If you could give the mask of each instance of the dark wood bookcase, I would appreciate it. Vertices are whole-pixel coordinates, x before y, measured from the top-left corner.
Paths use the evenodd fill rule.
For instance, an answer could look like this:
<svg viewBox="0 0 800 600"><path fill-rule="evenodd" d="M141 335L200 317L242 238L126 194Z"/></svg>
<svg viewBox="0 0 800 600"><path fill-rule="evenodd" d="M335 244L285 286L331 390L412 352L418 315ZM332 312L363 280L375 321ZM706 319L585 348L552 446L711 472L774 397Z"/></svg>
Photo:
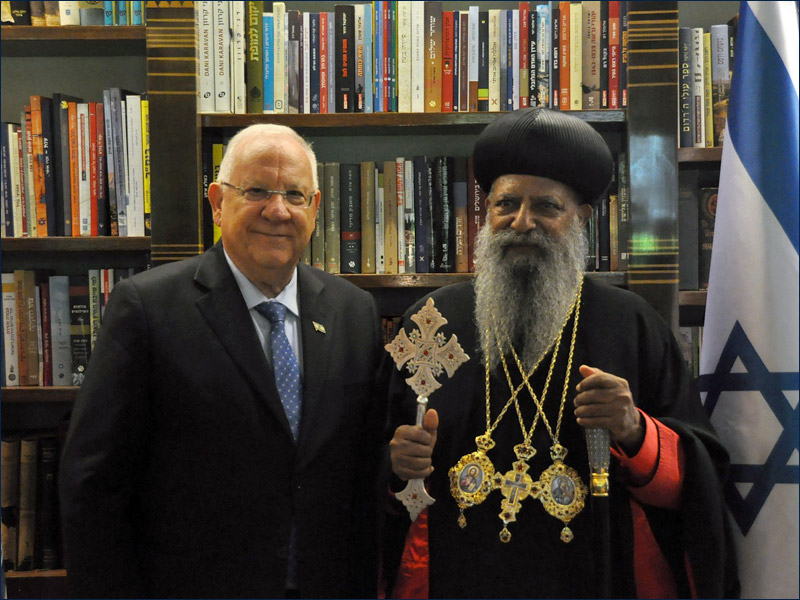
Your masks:
<svg viewBox="0 0 800 600"><path fill-rule="evenodd" d="M147 91L150 99L152 219L151 238L95 238L1 239L3 269L26 268L81 269L100 258L110 266L157 265L203 253L205 246L204 202L201 183L201 146L204 136L224 136L253 123L279 123L292 127L313 141L320 161L353 162L419 154L467 154L480 131L501 113L239 114L197 113L196 104L194 13L192 3L147 2L148 27L2 27L3 103L18 111L28 94L74 93L97 99L98 93L89 86L85 91L64 88L57 77L51 89L31 89L23 74L22 60L31 60L35 70L47 72L49 60L69 55L74 78L91 62L125 60L123 80L95 75L95 88L117 86ZM590 275L640 293L673 325L702 323L706 292L678 292L677 206L678 170L685 164L719 165L720 149L676 149L678 68L667 68L676 63L678 44L678 2L631 2L629 7L628 108L621 110L582 111L575 113L598 129L615 148L628 150L634 248L629 271ZM2 388L2 427L35 428L68 414L78 388ZM398 314L429 290L472 278L472 274L408 274L404 275L342 275L346 279L374 294L383 314ZM9 598L70 596L64 570L7 574ZM287 9L314 10L335 4L287 2ZM470 2L446 2L446 9L465 9ZM6 56L14 60L11 71L6 72ZM507 9L516 3L497 3Z"/></svg>

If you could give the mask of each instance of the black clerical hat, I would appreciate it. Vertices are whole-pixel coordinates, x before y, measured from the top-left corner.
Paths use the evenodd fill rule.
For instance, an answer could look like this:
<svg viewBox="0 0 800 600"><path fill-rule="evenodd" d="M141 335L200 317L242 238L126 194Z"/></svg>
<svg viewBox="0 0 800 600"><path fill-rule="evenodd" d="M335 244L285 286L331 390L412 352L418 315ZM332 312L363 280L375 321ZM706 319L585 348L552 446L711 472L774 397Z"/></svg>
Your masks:
<svg viewBox="0 0 800 600"><path fill-rule="evenodd" d="M494 181L502 175L511 174L531 175L549 178L570 186L582 196L584 203L594 203L602 197L611 182L614 164L610 150L600 134L591 126L581 119L563 112L536 107L521 109L502 115L486 127L477 139L473 153L473 166L475 178L483 190L488 193Z"/></svg>

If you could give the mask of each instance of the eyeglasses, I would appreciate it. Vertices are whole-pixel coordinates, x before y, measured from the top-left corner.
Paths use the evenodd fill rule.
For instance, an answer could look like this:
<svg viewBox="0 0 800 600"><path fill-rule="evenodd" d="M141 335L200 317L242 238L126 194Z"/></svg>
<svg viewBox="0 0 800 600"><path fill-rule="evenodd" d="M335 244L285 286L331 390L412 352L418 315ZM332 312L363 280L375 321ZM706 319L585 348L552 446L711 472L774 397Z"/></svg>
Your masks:
<svg viewBox="0 0 800 600"><path fill-rule="evenodd" d="M310 204L313 195L308 197L302 192L298 190L271 190L258 187L253 187L245 189L226 182L219 182L221 185L229 187L238 191L245 200L252 203L261 203L270 199L274 195L279 195L283 197L285 204L297 208L307 208Z"/></svg>

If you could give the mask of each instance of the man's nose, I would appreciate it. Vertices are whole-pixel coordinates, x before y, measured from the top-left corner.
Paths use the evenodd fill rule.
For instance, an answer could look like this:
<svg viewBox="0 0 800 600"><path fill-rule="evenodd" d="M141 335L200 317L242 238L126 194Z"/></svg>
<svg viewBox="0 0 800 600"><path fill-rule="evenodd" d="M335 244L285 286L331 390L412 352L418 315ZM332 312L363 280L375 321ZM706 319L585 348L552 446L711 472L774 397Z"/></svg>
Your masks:
<svg viewBox="0 0 800 600"><path fill-rule="evenodd" d="M272 220L287 220L291 219L291 213L284 200L284 197L280 194L274 194L265 201L261 213L262 217Z"/></svg>
<svg viewBox="0 0 800 600"><path fill-rule="evenodd" d="M533 211L529 209L527 203L522 203L515 214L510 226L513 230L519 233L526 233L536 228L535 216Z"/></svg>

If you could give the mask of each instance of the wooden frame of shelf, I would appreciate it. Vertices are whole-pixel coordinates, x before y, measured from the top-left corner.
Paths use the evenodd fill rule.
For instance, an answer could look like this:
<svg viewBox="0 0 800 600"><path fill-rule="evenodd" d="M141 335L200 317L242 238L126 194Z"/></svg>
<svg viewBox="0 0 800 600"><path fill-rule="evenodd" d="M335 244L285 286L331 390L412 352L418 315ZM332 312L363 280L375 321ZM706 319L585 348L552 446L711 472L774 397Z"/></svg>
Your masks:
<svg viewBox="0 0 800 600"><path fill-rule="evenodd" d="M426 273L422 274L399 274L395 275L375 274L341 274L339 275L362 289L389 288L436 288L471 280L475 277L475 273ZM620 286L626 285L627 277L626 272L587 272L586 275L592 279L603 281L611 285Z"/></svg>
<svg viewBox="0 0 800 600"><path fill-rule="evenodd" d="M140 26L48 26L25 26L3 25L0 29L0 38L4 41L29 41L58 40L62 41L83 40L91 41L106 40L146 40L146 26Z"/></svg>
<svg viewBox="0 0 800 600"><path fill-rule="evenodd" d="M73 403L80 386L16 386L14 387L2 387L1 391L3 404L35 403L39 404L52 403Z"/></svg>
<svg viewBox="0 0 800 600"><path fill-rule="evenodd" d="M151 240L150 236L135 237L97 236L99 237L45 237L1 238L0 243L0 251L5 252L80 252L131 251L149 251L151 246Z"/></svg>
<svg viewBox="0 0 800 600"><path fill-rule="evenodd" d="M715 147L711 148L678 148L678 163L707 162L719 162L721 159L722 151L722 147Z"/></svg>
<svg viewBox="0 0 800 600"><path fill-rule="evenodd" d="M11 571L5 573L8 598L67 598L71 597L66 569L55 569L53 570Z"/></svg>

